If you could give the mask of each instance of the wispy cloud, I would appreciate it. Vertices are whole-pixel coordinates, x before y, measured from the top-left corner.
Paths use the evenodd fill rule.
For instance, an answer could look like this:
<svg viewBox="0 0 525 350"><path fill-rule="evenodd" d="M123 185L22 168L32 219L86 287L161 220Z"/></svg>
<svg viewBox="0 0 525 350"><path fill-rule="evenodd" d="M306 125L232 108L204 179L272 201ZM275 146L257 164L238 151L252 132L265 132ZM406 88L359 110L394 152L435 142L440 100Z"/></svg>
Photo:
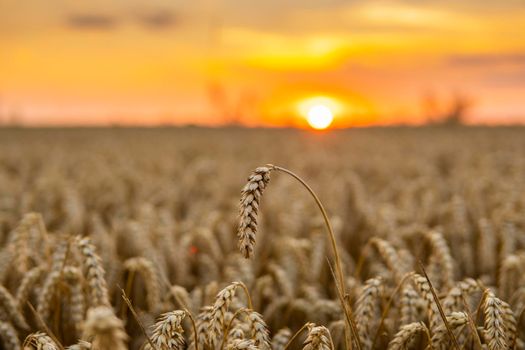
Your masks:
<svg viewBox="0 0 525 350"><path fill-rule="evenodd" d="M518 87L521 89L525 88L525 52L518 51L511 53L498 54L494 53L485 53L456 55L448 56L445 62L448 66L458 69L463 72L470 72L469 74L475 73L479 78L479 82L492 88L499 87Z"/></svg>
<svg viewBox="0 0 525 350"><path fill-rule="evenodd" d="M512 64L525 65L525 52L515 52L517 53L497 54L478 54L460 55L456 55L450 56L447 60L450 64L455 65L467 66L472 65L480 66L481 65L505 65Z"/></svg>
<svg viewBox="0 0 525 350"><path fill-rule="evenodd" d="M78 13L67 16L66 21L66 25L70 28L77 30L111 30L116 29L119 25L129 23L136 24L143 28L150 30L158 30L172 28L178 26L179 22L179 17L173 12L160 10L156 10L136 15L120 15L118 16L106 14L90 13Z"/></svg>
<svg viewBox="0 0 525 350"><path fill-rule="evenodd" d="M85 14L72 14L67 17L66 22L67 26L74 29L95 30L111 30L117 27L118 22L117 18L109 15L92 13L87 13Z"/></svg>
<svg viewBox="0 0 525 350"><path fill-rule="evenodd" d="M525 89L525 66L517 68L513 69L509 69L505 71L501 72L489 73L484 80L488 84L492 87L513 87L520 88L523 92Z"/></svg>
<svg viewBox="0 0 525 350"><path fill-rule="evenodd" d="M153 12L148 14L144 14L138 17L138 20L140 24L149 29L165 29L174 27L179 24L179 17L175 14L171 12L163 11Z"/></svg>

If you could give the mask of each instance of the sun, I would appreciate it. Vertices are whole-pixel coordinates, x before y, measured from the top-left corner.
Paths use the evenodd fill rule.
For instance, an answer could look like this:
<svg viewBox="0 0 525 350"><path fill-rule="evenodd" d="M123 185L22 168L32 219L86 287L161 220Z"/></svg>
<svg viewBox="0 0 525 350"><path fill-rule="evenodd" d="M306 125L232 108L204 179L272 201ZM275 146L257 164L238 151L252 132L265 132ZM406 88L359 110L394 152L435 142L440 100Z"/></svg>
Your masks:
<svg viewBox="0 0 525 350"><path fill-rule="evenodd" d="M327 106L323 104L315 104L308 109L307 116L307 121L310 126L315 129L319 130L323 130L329 127L332 123L334 118L332 110Z"/></svg>

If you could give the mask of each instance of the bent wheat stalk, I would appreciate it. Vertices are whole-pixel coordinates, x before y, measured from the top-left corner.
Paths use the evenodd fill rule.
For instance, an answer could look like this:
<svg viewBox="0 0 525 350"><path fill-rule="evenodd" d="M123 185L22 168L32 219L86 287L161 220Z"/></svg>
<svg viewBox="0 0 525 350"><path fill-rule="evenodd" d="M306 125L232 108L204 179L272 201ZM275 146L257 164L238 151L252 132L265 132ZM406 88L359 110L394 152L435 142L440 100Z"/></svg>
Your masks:
<svg viewBox="0 0 525 350"><path fill-rule="evenodd" d="M310 186L300 177L290 170L272 164L268 164L264 167L256 168L254 172L249 176L248 181L241 193L240 214L240 222L238 230L239 246L241 252L245 258L250 258L253 254L255 242L255 234L257 230L257 223L259 204L263 192L270 180L270 175L272 171L279 171L288 174L302 184L313 198L322 214L327 230L335 260L336 284L341 305L348 321L347 327L350 331L355 340L358 349L361 350L361 344L353 316L351 306L344 299L346 291L345 282L340 255L337 248L337 244L334 232L326 211L318 197ZM351 349L351 342L347 340L347 349Z"/></svg>
<svg viewBox="0 0 525 350"><path fill-rule="evenodd" d="M293 336L290 337L288 341L284 347L284 350L288 350L293 342L305 329L309 329L310 327L315 326L313 323L310 323L308 322L302 326L299 330L295 332Z"/></svg>

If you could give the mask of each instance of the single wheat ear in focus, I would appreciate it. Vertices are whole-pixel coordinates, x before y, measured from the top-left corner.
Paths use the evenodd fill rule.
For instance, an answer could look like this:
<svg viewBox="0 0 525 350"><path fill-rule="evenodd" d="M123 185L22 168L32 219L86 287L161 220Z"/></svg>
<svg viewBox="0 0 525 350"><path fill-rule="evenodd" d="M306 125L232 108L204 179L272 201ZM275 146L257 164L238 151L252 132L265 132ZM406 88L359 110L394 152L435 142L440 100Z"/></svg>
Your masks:
<svg viewBox="0 0 525 350"><path fill-rule="evenodd" d="M241 192L240 207L240 219L238 231L238 242L240 251L245 258L251 258L253 254L257 229L258 212L260 202L263 192L270 180L270 174L273 169L271 165L264 167L259 167L249 176L247 184L244 187Z"/></svg>
<svg viewBox="0 0 525 350"><path fill-rule="evenodd" d="M253 257L257 228L258 211L263 192L270 180L270 172L275 171L287 174L299 182L311 195L322 214L327 230L328 238L331 244L334 257L335 267L334 278L341 306L345 314L345 320L346 324L345 333L346 349L353 349L349 336L351 332L358 350L361 350L361 344L350 304L344 300L346 293L345 280L343 272L341 259L338 250L336 240L327 212L318 197L309 185L300 177L293 172L285 168L270 164L265 166L256 168L254 172L249 176L247 183L241 191L240 208L240 219L238 231L238 243L240 251L245 258Z"/></svg>

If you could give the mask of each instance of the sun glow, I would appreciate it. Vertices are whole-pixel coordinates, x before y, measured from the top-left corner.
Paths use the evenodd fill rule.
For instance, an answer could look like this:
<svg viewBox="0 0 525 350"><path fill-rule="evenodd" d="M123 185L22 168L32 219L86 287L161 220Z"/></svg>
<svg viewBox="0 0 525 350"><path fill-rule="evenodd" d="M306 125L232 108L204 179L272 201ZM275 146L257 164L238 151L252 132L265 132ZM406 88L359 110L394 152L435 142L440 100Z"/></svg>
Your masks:
<svg viewBox="0 0 525 350"><path fill-rule="evenodd" d="M330 108L325 105L321 104L317 104L309 108L307 116L307 120L309 125L313 128L319 130L323 130L327 128L332 124L333 120L333 113Z"/></svg>
<svg viewBox="0 0 525 350"><path fill-rule="evenodd" d="M324 96L314 96L299 100L297 104L297 114L302 120L306 124L310 127L317 130L323 130L328 128L335 124L335 119L341 116L343 112L343 105L341 101L332 97Z"/></svg>

